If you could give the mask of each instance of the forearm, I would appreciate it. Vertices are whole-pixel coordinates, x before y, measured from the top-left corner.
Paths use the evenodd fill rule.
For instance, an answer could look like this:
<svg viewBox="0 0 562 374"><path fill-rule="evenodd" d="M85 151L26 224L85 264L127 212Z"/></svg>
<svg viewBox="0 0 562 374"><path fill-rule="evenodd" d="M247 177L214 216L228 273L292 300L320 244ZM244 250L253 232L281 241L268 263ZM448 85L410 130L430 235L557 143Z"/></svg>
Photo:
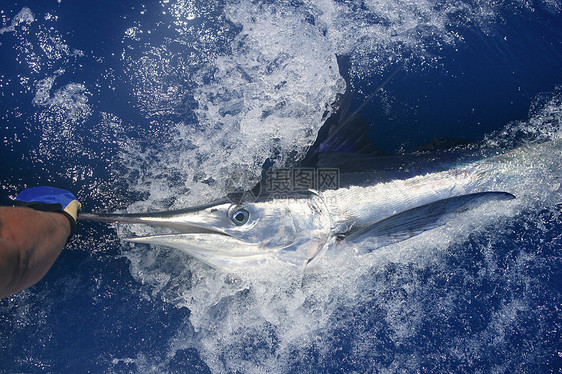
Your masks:
<svg viewBox="0 0 562 374"><path fill-rule="evenodd" d="M62 250L70 233L70 226L67 218L59 213L43 212L21 207L0 207L0 299L35 284L46 274Z"/></svg>

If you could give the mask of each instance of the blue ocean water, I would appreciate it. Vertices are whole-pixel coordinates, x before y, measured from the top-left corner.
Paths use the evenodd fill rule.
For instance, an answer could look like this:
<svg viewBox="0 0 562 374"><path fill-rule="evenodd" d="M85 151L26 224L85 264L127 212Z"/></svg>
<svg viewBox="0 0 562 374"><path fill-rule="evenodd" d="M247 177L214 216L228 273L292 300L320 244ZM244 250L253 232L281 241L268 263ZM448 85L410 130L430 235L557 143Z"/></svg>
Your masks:
<svg viewBox="0 0 562 374"><path fill-rule="evenodd" d="M156 2L75 2L63 0L14 2L0 5L0 116L2 204L7 204L24 187L48 184L74 191L88 212L143 211L183 207L221 197L234 187L247 187L256 182L265 161L282 166L306 151L342 93L353 92L351 111L360 109L373 146L388 153L410 152L439 138L458 139L498 152L559 139L562 108L562 4L558 1L416 1L385 0L231 1L163 0ZM117 228L81 221L79 231L44 279L33 287L0 302L0 372L320 372L499 372L558 372L562 366L561 324L562 232L559 147L554 147L519 171L525 187L513 185L521 204L504 216L461 221L448 231L437 231L372 255L301 274L282 268L276 276L255 271L242 279L210 268L172 249L125 245L119 238L152 232L150 228Z"/></svg>

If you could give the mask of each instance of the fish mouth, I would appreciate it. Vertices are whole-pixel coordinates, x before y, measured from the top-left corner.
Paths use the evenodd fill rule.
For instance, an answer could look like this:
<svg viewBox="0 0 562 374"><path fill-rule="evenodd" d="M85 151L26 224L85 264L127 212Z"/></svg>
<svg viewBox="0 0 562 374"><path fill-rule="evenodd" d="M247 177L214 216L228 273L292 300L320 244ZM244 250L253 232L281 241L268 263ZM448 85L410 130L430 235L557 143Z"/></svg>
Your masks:
<svg viewBox="0 0 562 374"><path fill-rule="evenodd" d="M127 223L141 223L173 229L180 232L175 233L126 238L122 240L131 243L166 246L180 250L214 268L236 269L243 265L263 262L268 255L267 250L261 249L259 245L239 237L236 232L227 232L224 222L214 216L213 209L216 205L199 208L189 208L184 210L152 214L145 216L134 217L134 222L128 219Z"/></svg>
<svg viewBox="0 0 562 374"><path fill-rule="evenodd" d="M174 242L174 238L182 238L183 241L190 242L206 247L212 244L233 241L243 241L228 233L223 229L217 227L183 223L179 233L159 234L136 237L124 238L123 240L127 242L136 243L160 245L168 245L163 242ZM169 225L159 225L151 224L154 226L169 227Z"/></svg>
<svg viewBox="0 0 562 374"><path fill-rule="evenodd" d="M232 269L236 269L243 265L249 265L261 263L267 260L268 255L266 251L260 250L259 246L218 231L212 231L206 227L197 232L146 236L123 239L127 242L141 244L160 245L174 248L180 250L214 268Z"/></svg>
<svg viewBox="0 0 562 374"><path fill-rule="evenodd" d="M124 241L131 243L167 246L178 249L202 261L215 268L235 268L246 262L253 263L267 257L268 251L260 248L257 244L243 239L242 235L238 236L236 231L227 230L229 223L225 214L233 203L229 200L223 199L208 204L172 211L149 213L121 214L81 214L80 219L124 224L145 224L153 226L174 229L177 233L125 238Z"/></svg>

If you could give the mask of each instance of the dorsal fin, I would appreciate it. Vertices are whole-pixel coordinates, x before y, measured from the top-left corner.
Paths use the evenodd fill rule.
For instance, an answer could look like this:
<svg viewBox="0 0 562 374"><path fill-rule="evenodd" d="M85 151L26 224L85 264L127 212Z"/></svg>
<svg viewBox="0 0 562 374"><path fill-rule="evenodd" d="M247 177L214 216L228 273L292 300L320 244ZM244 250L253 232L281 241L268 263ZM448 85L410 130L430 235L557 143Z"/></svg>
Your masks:
<svg viewBox="0 0 562 374"><path fill-rule="evenodd" d="M317 139L311 147L302 163L303 166L317 166L321 154L340 153L370 155L385 155L383 151L375 147L369 137L370 123L363 118L363 111L366 106L371 103L376 94L403 68L404 64L402 64L391 74L368 96L363 101L356 109L352 110L355 93L350 89L349 78L347 71L349 71L349 59L344 57L339 57L338 61L340 68L340 73L346 80L348 88L345 93L338 98L336 105L336 110L326 121L319 131Z"/></svg>

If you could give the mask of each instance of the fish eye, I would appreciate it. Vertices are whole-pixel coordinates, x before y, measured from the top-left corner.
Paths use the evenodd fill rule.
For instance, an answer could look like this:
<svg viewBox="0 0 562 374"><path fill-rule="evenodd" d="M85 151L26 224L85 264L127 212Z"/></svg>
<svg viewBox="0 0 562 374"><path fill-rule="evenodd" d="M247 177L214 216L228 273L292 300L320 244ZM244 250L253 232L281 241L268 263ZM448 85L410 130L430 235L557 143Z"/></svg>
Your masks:
<svg viewBox="0 0 562 374"><path fill-rule="evenodd" d="M250 214L249 213L245 208L236 206L233 206L230 210L229 214L229 218L231 222L238 226L244 225L244 224L248 222Z"/></svg>

